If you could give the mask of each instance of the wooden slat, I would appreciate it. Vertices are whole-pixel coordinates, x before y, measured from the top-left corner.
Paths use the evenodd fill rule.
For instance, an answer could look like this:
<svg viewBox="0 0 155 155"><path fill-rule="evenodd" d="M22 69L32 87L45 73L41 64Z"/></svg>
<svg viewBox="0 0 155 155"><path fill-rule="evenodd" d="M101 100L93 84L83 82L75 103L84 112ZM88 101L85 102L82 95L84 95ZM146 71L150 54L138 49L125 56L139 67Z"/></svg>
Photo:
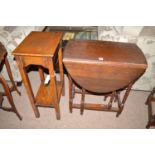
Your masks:
<svg viewBox="0 0 155 155"><path fill-rule="evenodd" d="M118 108L114 107L113 107L109 109L107 105L103 104L88 103L85 103L84 105L84 109L91 110L106 111L114 112L118 112L120 110ZM73 109L74 108L80 109L81 105L79 104L74 103L73 105Z"/></svg>

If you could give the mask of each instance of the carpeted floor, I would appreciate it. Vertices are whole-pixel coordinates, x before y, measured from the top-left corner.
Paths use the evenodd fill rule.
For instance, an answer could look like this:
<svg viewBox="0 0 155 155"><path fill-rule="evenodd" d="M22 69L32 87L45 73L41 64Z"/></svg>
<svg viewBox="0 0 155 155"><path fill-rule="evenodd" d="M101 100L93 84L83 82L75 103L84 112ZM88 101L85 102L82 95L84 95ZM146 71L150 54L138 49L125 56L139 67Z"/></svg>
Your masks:
<svg viewBox="0 0 155 155"><path fill-rule="evenodd" d="M95 111L85 110L83 116L80 115L79 109L73 109L73 114L69 113L68 104L68 80L65 76L66 94L64 97L61 97L60 105L61 115L61 120L56 120L55 111L51 108L39 108L40 114L40 118L35 118L34 114L31 107L28 97L23 86L23 85L19 87L19 91L20 90L22 94L21 98L16 92L13 92L13 97L17 108L21 115L22 115L23 119L21 122L14 113L0 110L0 128L94 128L115 128L113 129L121 128L126 129L124 128L131 129L129 128L138 129L145 128L148 120L147 110L147 106L144 104L148 95L148 92L138 91L132 91L127 100L124 110L121 115L117 118L115 113L111 112ZM37 90L39 81L40 80L37 72L33 71L29 73L31 84L32 82L34 93ZM99 97L88 95L86 99L92 102L96 102L101 101L103 102L103 97ZM77 95L75 100L80 100L80 97ZM4 99L4 104L7 104L8 100Z"/></svg>

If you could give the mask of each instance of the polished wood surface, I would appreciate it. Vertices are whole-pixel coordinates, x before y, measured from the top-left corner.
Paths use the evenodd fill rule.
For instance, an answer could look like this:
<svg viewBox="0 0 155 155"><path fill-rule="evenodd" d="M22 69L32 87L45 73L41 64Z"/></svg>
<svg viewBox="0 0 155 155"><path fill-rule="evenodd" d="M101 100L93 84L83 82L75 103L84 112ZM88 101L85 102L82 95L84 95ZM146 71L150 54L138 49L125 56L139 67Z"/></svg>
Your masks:
<svg viewBox="0 0 155 155"><path fill-rule="evenodd" d="M146 60L142 52L138 47L136 44L126 43L115 42L105 41L82 40L70 40L65 49L64 56L65 59L73 59L78 61L87 60L91 61L92 60L99 62L99 57L103 58L103 63L107 62L112 63L116 63L114 62L128 64L128 63L131 65L135 65L137 64L142 65L146 64Z"/></svg>
<svg viewBox="0 0 155 155"><path fill-rule="evenodd" d="M119 116L123 110L126 101L128 97L133 84L145 71L147 67L147 63L145 58L142 52L135 44L104 41L99 41L77 40L71 40L66 46L64 51L63 60L65 67L68 72L69 82L69 108L71 113L73 108L79 108L82 115L85 109L92 110L96 110L117 112L117 116ZM104 95L105 99L110 98L107 104L103 103L99 104L100 103L86 103L85 98L85 94L100 95ZM80 104L74 103L73 102L74 97L76 93L81 94L81 99ZM126 90L123 96L120 95L122 90ZM78 91L76 87L79 87ZM114 101L116 104L114 105Z"/></svg>
<svg viewBox="0 0 155 155"><path fill-rule="evenodd" d="M23 41L14 51L13 54L15 55L32 56L41 56L53 57L60 41L62 37L62 33L60 32L31 32Z"/></svg>
<svg viewBox="0 0 155 155"><path fill-rule="evenodd" d="M17 87L14 81L11 70L7 57L7 52L5 48L1 42L0 43L0 69L2 69L5 64L6 70L7 72L11 82L12 86L10 88L7 82L4 77L0 74L0 82L2 85L4 92L1 92L0 90L0 108L6 111L12 112L16 113L16 114L21 121L22 119L22 118L16 108L14 102L11 92L14 91L16 91L20 96L21 94L17 88ZM3 96L6 96L8 100L10 105L11 105L11 109L10 107L3 106Z"/></svg>
<svg viewBox="0 0 155 155"><path fill-rule="evenodd" d="M62 50L59 44L61 40L62 34L61 32L31 32L18 47L14 50L13 55L15 56L24 84L34 112L36 117L39 117L40 115L38 110L38 106L49 107L54 107L56 112L56 115L57 119L60 119L60 115L59 102L62 92L63 92L64 80L62 61ZM41 81L41 83L38 91L36 97L35 97L33 93L31 84L29 79L27 73L26 67L30 65L37 65ZM60 80L61 81L57 82L54 71L54 56L58 54L59 67L60 73ZM50 81L48 84L44 84L45 77L44 74L44 68L48 69L50 77Z"/></svg>
<svg viewBox="0 0 155 155"><path fill-rule="evenodd" d="M71 40L67 45L64 52L64 57L63 61L65 65L68 72L77 83L81 86L87 90L94 92L102 93L111 92L115 90L121 89L127 86L143 74L147 66L146 60L143 54L139 48L135 44L125 43L112 42L102 41L91 41Z"/></svg>

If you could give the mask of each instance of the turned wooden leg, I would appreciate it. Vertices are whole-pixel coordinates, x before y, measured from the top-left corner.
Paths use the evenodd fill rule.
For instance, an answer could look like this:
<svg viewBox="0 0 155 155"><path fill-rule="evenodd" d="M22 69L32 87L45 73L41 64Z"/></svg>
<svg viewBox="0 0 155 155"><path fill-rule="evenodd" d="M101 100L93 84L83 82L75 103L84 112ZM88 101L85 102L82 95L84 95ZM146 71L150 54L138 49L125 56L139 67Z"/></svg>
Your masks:
<svg viewBox="0 0 155 155"><path fill-rule="evenodd" d="M133 84L130 84L127 88L122 101L121 103L119 95L118 93L118 99L119 109L120 109L116 115L117 118L121 113L123 111L124 105L128 97L131 90Z"/></svg>
<svg viewBox="0 0 155 155"><path fill-rule="evenodd" d="M9 87L7 83L4 78L0 75L0 81L2 84L6 94L8 100L11 106L11 108L9 109L6 108L6 110L15 112L19 119L22 120L22 118L18 112L16 108L11 94L10 91ZM5 111L5 108L4 109Z"/></svg>
<svg viewBox="0 0 155 155"><path fill-rule="evenodd" d="M11 70L7 57L6 56L4 60L5 62L4 61L8 74L13 86L13 90L15 90L20 96L21 94L17 88L17 87L14 81Z"/></svg>
<svg viewBox="0 0 155 155"><path fill-rule="evenodd" d="M123 109L122 110L123 107L121 102L120 93L121 92L117 92L116 95L115 100L116 100L118 105L118 109L119 109L116 115L117 118L121 113Z"/></svg>
<svg viewBox="0 0 155 155"><path fill-rule="evenodd" d="M147 123L146 128L150 128L151 124L150 126L151 122L151 119L153 115L152 108L151 100L148 104L147 102L148 108L148 125Z"/></svg>
<svg viewBox="0 0 155 155"><path fill-rule="evenodd" d="M148 107L148 122L146 126L147 129L151 127L150 126L155 124L154 119L155 121L153 114L152 106L152 102L154 99L153 95L155 94L155 86L149 95L145 103Z"/></svg>
<svg viewBox="0 0 155 155"><path fill-rule="evenodd" d="M110 96L110 100L108 104L108 109L111 109L113 101L115 97L116 92L112 92Z"/></svg>
<svg viewBox="0 0 155 155"><path fill-rule="evenodd" d="M83 115L84 110L84 106L85 94L85 90L86 89L82 88L81 101L80 114Z"/></svg>
<svg viewBox="0 0 155 155"><path fill-rule="evenodd" d="M71 114L72 112L73 98L73 83L71 78L68 74L69 84L69 108Z"/></svg>
<svg viewBox="0 0 155 155"><path fill-rule="evenodd" d="M146 105L150 104L151 101L153 96L155 93L155 86L147 98L146 102L145 103Z"/></svg>
<svg viewBox="0 0 155 155"><path fill-rule="evenodd" d="M148 104L148 125L147 123L146 128L150 128L151 124L151 120L153 115L152 109L152 105L151 102L146 104Z"/></svg>
<svg viewBox="0 0 155 155"><path fill-rule="evenodd" d="M2 105L3 97L2 93L0 91L0 107Z"/></svg>

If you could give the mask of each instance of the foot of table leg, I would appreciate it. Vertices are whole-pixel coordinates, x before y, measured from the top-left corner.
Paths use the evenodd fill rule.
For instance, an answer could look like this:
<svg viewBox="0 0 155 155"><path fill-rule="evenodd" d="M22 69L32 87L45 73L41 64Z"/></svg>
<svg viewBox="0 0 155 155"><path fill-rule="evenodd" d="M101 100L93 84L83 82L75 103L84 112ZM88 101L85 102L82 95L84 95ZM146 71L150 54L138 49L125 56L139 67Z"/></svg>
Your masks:
<svg viewBox="0 0 155 155"><path fill-rule="evenodd" d="M59 71L60 71L60 79L63 83L62 96L65 96L65 88L64 77L64 73L62 59L62 48L59 48L58 55Z"/></svg>
<svg viewBox="0 0 155 155"><path fill-rule="evenodd" d="M131 83L127 88L123 98L121 102L120 100L120 96L118 92L117 96L118 104L119 109L120 109L116 115L117 118L122 112L124 108L124 105L129 95L133 84Z"/></svg>
<svg viewBox="0 0 155 155"><path fill-rule="evenodd" d="M84 104L85 94L85 90L86 89L82 88L81 101L81 103L80 114L83 115L84 109Z"/></svg>
<svg viewBox="0 0 155 155"><path fill-rule="evenodd" d="M15 106L11 93L8 85L4 78L1 76L0 77L0 81L2 84L4 88L6 95L7 98L11 106L12 107L7 110L9 110L15 113L16 113L16 114L21 121L22 119L22 118L18 112Z"/></svg>
<svg viewBox="0 0 155 155"><path fill-rule="evenodd" d="M73 83L71 78L68 74L69 84L69 110L71 114L72 112L73 98Z"/></svg>
<svg viewBox="0 0 155 155"><path fill-rule="evenodd" d="M60 111L59 104L55 103L54 109L55 107L56 116L57 120L60 120L61 116L60 115Z"/></svg>
<svg viewBox="0 0 155 155"><path fill-rule="evenodd" d="M15 90L21 97L21 94L19 90L18 90L13 78L11 70L7 57L5 59L5 64L8 74L9 77L11 81L13 86L13 90Z"/></svg>
<svg viewBox="0 0 155 155"><path fill-rule="evenodd" d="M26 72L26 69L21 58L22 57L18 57L17 55L16 60L16 61L18 65L21 76L23 80L23 82L25 86L25 88L27 92L28 96L30 100L31 105L35 114L36 119L37 118L40 117L40 114L38 109L35 105L35 99L32 89L30 81L28 76Z"/></svg>
<svg viewBox="0 0 155 155"><path fill-rule="evenodd" d="M146 125L146 129L149 129L150 128L150 124L149 123Z"/></svg>

